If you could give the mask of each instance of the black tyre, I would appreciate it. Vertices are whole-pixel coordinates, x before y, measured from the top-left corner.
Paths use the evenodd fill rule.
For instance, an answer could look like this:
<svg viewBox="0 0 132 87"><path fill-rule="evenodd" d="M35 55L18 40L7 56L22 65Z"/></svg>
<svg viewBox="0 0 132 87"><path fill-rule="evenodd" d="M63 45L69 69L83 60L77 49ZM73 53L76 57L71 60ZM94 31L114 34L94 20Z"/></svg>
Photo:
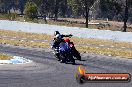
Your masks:
<svg viewBox="0 0 132 87"><path fill-rule="evenodd" d="M60 60L60 56L58 52L56 55L55 53L55 57L59 60Z"/></svg>
<svg viewBox="0 0 132 87"><path fill-rule="evenodd" d="M76 59L81 61L81 57L79 52L74 48L72 49L73 55L75 58L78 58Z"/></svg>
<svg viewBox="0 0 132 87"><path fill-rule="evenodd" d="M76 53L77 54L74 53L73 55L76 59L81 61L81 57L79 53L78 54Z"/></svg>
<svg viewBox="0 0 132 87"><path fill-rule="evenodd" d="M73 65L75 65L75 59L74 59L72 54L68 54L70 55L68 56Z"/></svg>
<svg viewBox="0 0 132 87"><path fill-rule="evenodd" d="M75 65L75 61L73 57L72 62L72 64Z"/></svg>
<svg viewBox="0 0 132 87"><path fill-rule="evenodd" d="M81 61L81 57L79 53L77 56L76 54L76 58Z"/></svg>

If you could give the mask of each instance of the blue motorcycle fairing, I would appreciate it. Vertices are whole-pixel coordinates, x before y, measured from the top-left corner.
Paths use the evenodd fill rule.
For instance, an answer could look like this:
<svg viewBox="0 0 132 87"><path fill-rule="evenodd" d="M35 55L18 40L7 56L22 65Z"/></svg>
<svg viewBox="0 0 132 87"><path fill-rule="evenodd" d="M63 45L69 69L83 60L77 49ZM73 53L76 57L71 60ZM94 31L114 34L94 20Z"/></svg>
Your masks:
<svg viewBox="0 0 132 87"><path fill-rule="evenodd" d="M62 43L59 45L59 51L62 52L66 52L71 50L71 49L68 43L66 42Z"/></svg>

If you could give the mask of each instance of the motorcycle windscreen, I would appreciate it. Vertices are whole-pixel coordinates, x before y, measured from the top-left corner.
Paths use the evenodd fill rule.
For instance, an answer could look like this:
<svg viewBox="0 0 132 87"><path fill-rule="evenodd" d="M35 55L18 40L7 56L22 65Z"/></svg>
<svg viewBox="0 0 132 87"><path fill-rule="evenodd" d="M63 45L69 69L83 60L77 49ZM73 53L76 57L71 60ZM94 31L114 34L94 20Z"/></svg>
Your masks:
<svg viewBox="0 0 132 87"><path fill-rule="evenodd" d="M70 48L68 44L69 43L61 43L60 46L59 50L62 51L66 51L70 50Z"/></svg>

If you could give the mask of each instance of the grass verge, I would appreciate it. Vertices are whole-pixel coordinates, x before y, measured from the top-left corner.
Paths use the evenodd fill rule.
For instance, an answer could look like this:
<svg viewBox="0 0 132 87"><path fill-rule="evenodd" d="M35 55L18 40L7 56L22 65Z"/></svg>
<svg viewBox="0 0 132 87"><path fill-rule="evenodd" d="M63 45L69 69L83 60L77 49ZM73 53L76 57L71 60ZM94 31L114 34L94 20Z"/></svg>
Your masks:
<svg viewBox="0 0 132 87"><path fill-rule="evenodd" d="M125 58L132 58L132 51L128 50L124 50L112 48L102 48L90 47L86 46L88 47L84 46L77 46L76 48L83 52L86 52L98 54L110 56L117 56Z"/></svg>
<svg viewBox="0 0 132 87"><path fill-rule="evenodd" d="M11 58L12 57L8 55L3 53L0 53L0 60L10 60Z"/></svg>
<svg viewBox="0 0 132 87"><path fill-rule="evenodd" d="M76 46L77 50L84 52L88 52L100 54L106 55L117 56L128 58L132 58L132 52L131 50L127 50L112 48L99 48L87 46L77 46L77 48ZM75 42L77 44L88 44L103 45L114 46L123 47L132 48L132 43L126 42L119 42L107 40L92 39L76 38L71 38L71 41ZM34 39L43 40L49 40L49 41L51 40L51 36L49 35L44 34L40 34L30 33L20 32L5 30L0 30L0 35L5 36L15 37L22 38ZM26 40L23 41L19 40L12 40L4 39L0 38L0 44L10 44L16 46L25 46L34 47L45 48L49 48L50 46L50 44L46 42L40 43L42 42L33 42Z"/></svg>
<svg viewBox="0 0 132 87"><path fill-rule="evenodd" d="M132 48L132 43L128 42L120 42L109 40L94 39L93 38L89 39L91 38L80 38L74 37L70 39L72 40L70 41L72 41L76 44L90 44L99 45L112 46L121 47ZM0 35L3 36L15 37L20 38L35 39L42 40L46 40L50 41L51 40L51 36L49 35L43 34L29 33L18 31L3 30L0 30Z"/></svg>
<svg viewBox="0 0 132 87"><path fill-rule="evenodd" d="M124 50L111 48L107 49L109 48L99 48L87 46L76 46L77 50L79 50L81 52L87 52L99 54L107 55L114 56L118 56L128 58L132 58L132 51L130 50ZM45 42L43 43L38 42L34 42L26 41L27 42L23 41L22 42L20 41L14 41L2 39L0 39L0 43L3 44L8 44L16 46L23 46L28 47L26 46L31 47L35 48L33 47L43 48L49 48L50 46L50 44Z"/></svg>
<svg viewBox="0 0 132 87"><path fill-rule="evenodd" d="M50 44L45 42L41 43L42 42L38 42L24 41L18 41L16 40L12 41L14 40L1 39L0 40L0 44L8 44L16 46L22 46L26 47L26 46L30 47L34 47L45 48L49 48L50 46Z"/></svg>
<svg viewBox="0 0 132 87"><path fill-rule="evenodd" d="M23 38L32 39L45 40L43 39L50 40L51 38L51 36L49 35L43 34L29 33L18 31L4 30L0 30L0 36L7 36L12 37Z"/></svg>

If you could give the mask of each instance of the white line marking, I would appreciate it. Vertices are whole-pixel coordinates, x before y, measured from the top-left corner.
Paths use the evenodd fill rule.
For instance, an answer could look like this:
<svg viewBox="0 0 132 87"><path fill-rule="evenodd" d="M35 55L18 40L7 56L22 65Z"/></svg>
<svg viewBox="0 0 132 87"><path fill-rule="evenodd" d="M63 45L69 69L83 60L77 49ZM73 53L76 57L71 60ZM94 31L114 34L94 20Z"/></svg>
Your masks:
<svg viewBox="0 0 132 87"><path fill-rule="evenodd" d="M31 41L29 42L33 42L35 41Z"/></svg>
<svg viewBox="0 0 132 87"><path fill-rule="evenodd" d="M8 46L10 46L10 44L5 44Z"/></svg>
<svg viewBox="0 0 132 87"><path fill-rule="evenodd" d="M6 37L8 36L4 36L2 37Z"/></svg>
<svg viewBox="0 0 132 87"><path fill-rule="evenodd" d="M17 37L12 37L15 38Z"/></svg>
<svg viewBox="0 0 132 87"><path fill-rule="evenodd" d="M123 48L127 48L125 47L120 47Z"/></svg>
<svg viewBox="0 0 132 87"><path fill-rule="evenodd" d="M113 46L109 46L113 48L115 47Z"/></svg>
<svg viewBox="0 0 132 87"><path fill-rule="evenodd" d="M92 44L88 44L86 45L90 45Z"/></svg>
<svg viewBox="0 0 132 87"><path fill-rule="evenodd" d="M113 55L109 55L107 56L111 56Z"/></svg>
<svg viewBox="0 0 132 87"><path fill-rule="evenodd" d="M105 45L101 45L99 46L103 46Z"/></svg>
<svg viewBox="0 0 132 87"><path fill-rule="evenodd" d="M28 39L26 38L21 38L24 39Z"/></svg>
<svg viewBox="0 0 132 87"><path fill-rule="evenodd" d="M100 47L95 47L98 48Z"/></svg>
<svg viewBox="0 0 132 87"><path fill-rule="evenodd" d="M25 40L20 40L22 42Z"/></svg>
<svg viewBox="0 0 132 87"><path fill-rule="evenodd" d="M14 39L9 39L12 40L16 40Z"/></svg>

